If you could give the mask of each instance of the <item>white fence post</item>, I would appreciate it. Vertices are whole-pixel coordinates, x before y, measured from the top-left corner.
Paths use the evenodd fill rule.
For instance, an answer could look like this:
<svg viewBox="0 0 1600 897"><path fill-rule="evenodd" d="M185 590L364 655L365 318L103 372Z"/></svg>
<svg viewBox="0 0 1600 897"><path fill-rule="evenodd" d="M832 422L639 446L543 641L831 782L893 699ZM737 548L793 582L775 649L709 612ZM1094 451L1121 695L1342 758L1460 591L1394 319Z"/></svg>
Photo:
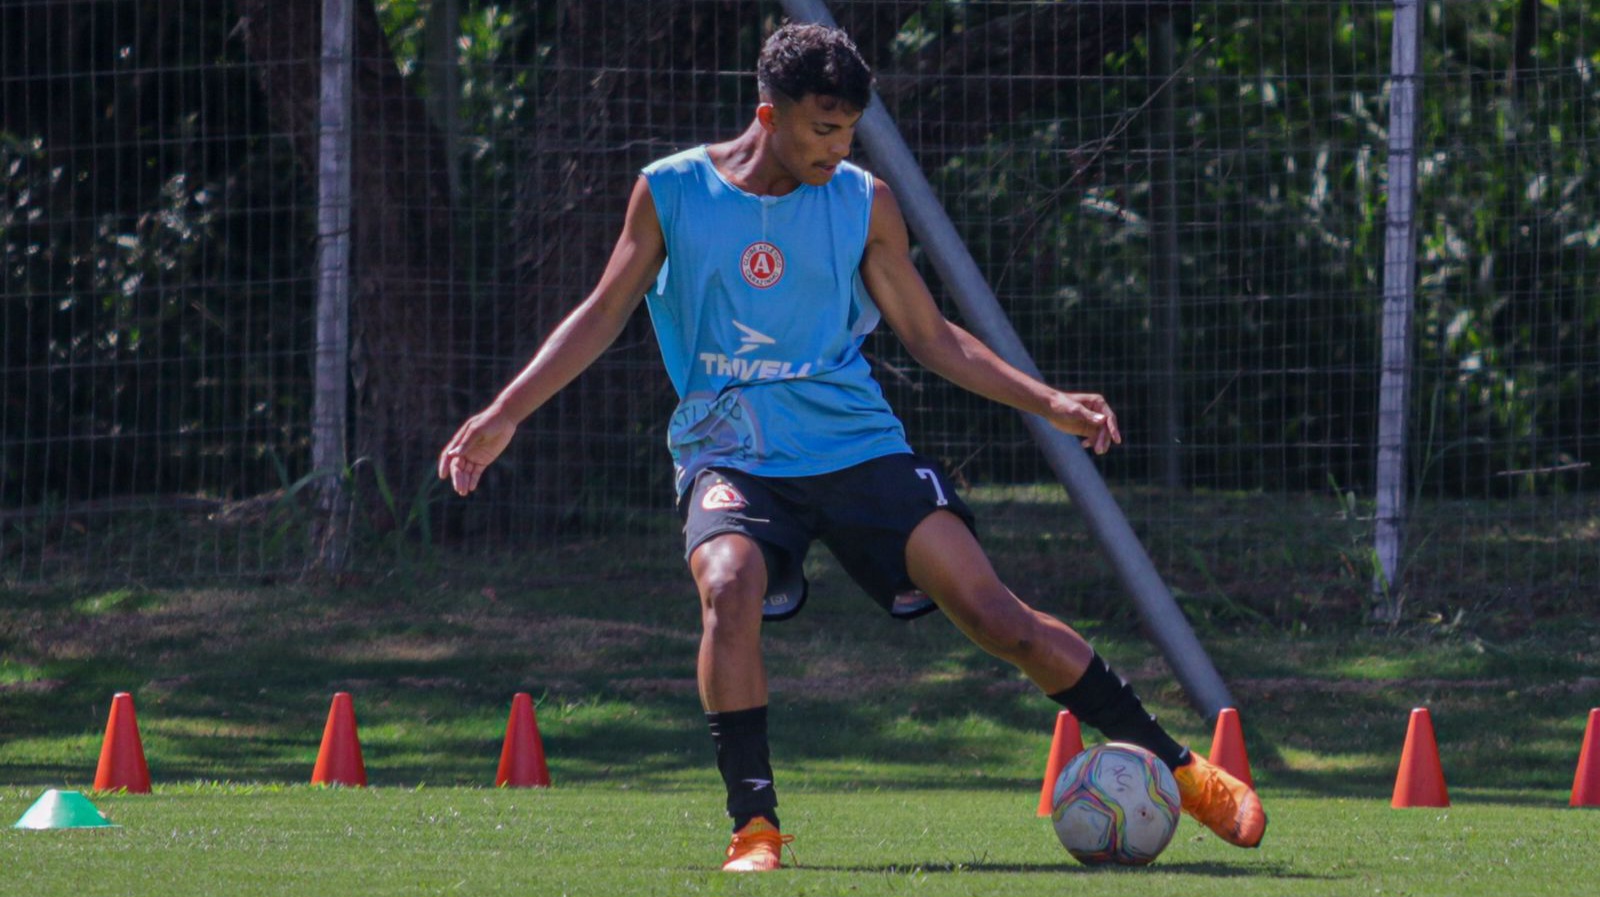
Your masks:
<svg viewBox="0 0 1600 897"><path fill-rule="evenodd" d="M1416 131L1419 108L1419 67L1421 44L1421 13L1419 0L1396 0L1392 39L1387 211L1384 265L1380 395L1379 404L1375 546L1378 568L1374 576L1375 618L1394 623L1399 617L1403 600L1400 582L1405 538L1409 413L1413 358L1412 326L1416 277L1414 204L1417 172Z"/></svg>
<svg viewBox="0 0 1600 897"><path fill-rule="evenodd" d="M320 82L318 199L318 289L312 421L312 475L317 478L321 516L313 547L315 564L325 570L340 570L348 563L347 505L350 499L342 487L347 464L349 358L351 174L354 67L354 0L323 0Z"/></svg>

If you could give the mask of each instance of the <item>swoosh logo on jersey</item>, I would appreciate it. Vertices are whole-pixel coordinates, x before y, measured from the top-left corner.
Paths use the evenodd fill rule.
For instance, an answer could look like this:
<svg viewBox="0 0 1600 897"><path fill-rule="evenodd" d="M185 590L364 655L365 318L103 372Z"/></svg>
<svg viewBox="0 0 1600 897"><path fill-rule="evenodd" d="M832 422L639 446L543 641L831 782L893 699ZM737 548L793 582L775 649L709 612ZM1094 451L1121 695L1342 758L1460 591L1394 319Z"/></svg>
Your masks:
<svg viewBox="0 0 1600 897"><path fill-rule="evenodd" d="M775 340L771 337L761 333L735 320L731 321L742 333L741 346L734 355L741 355L755 350L764 345L775 345Z"/></svg>

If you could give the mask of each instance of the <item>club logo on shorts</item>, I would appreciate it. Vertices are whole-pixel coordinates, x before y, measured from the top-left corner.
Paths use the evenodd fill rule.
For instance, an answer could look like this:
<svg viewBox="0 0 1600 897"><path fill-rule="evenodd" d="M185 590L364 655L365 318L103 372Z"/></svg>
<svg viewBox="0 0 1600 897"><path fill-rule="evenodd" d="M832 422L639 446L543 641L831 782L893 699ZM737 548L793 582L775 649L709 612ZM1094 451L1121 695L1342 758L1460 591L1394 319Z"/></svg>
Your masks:
<svg viewBox="0 0 1600 897"><path fill-rule="evenodd" d="M765 289L774 285L782 278L785 268L785 261L782 253L773 243L762 241L754 242L744 250L741 260L741 272L745 280L751 285L760 289Z"/></svg>
<svg viewBox="0 0 1600 897"><path fill-rule="evenodd" d="M747 506L747 501L733 486L725 482L720 482L715 484L703 494L701 503L704 510L711 511L740 510Z"/></svg>

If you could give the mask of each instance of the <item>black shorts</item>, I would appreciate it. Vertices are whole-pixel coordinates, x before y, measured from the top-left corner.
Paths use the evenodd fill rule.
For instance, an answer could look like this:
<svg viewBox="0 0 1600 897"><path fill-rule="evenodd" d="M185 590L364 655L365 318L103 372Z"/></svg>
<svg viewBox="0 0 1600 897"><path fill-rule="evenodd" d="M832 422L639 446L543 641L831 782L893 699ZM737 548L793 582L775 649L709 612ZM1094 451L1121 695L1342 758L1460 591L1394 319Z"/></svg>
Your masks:
<svg viewBox="0 0 1600 897"><path fill-rule="evenodd" d="M950 510L975 531L975 518L938 466L914 454L897 454L874 459L836 472L806 477L762 477L731 469L713 468L701 471L679 501L688 558L699 545L716 536L732 532L750 536L763 550L769 581L763 607L765 620L786 620L799 612L809 592L802 567L812 541L821 540L861 588L895 618L910 619L935 610L935 604L912 583L906 568L905 550L910 534L931 512Z"/></svg>

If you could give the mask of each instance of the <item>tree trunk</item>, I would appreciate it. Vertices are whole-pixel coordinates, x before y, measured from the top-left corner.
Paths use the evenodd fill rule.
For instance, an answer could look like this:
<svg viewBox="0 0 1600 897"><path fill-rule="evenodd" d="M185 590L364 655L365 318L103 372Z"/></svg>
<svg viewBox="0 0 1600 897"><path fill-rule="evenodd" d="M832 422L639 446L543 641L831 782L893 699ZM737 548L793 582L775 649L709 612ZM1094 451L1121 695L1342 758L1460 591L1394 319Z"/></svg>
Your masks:
<svg viewBox="0 0 1600 897"><path fill-rule="evenodd" d="M443 137L430 119L425 106L397 70L372 4L363 2L357 10L351 242L351 343L354 425L352 460L366 458L386 477L402 513L431 472L432 460L462 415L454 380L456 313L452 300L452 240L449 170ZM241 30L278 130L291 138L307 173L317 171L320 0L237 0Z"/></svg>
<svg viewBox="0 0 1600 897"><path fill-rule="evenodd" d="M539 97L513 230L518 254L506 282L517 284L514 343L505 349L515 358L525 358L596 284L620 230L630 190L642 165L682 148L731 136L746 124L756 105L753 81L716 74L750 65L764 33L749 3L678 0L560 0L547 85ZM519 456L538 459L524 468L541 528L569 524L589 492L649 503L665 503L671 493L670 467L663 432L674 401L645 313L634 317L610 352L527 422L519 436ZM652 434L646 450L638 449L640 432Z"/></svg>

